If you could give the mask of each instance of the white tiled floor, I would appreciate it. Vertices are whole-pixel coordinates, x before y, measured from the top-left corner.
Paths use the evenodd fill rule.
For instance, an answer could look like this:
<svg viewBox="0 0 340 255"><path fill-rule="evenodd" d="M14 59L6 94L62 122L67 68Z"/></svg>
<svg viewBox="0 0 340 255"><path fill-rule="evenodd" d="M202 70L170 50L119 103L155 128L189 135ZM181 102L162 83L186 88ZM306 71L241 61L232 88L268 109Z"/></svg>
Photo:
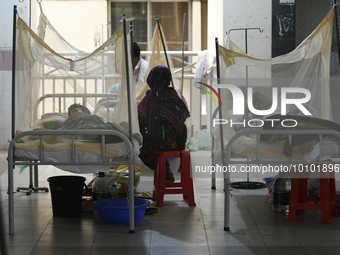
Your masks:
<svg viewBox="0 0 340 255"><path fill-rule="evenodd" d="M181 195L166 195L164 207L160 207L157 213L144 216L140 224L136 224L136 233L129 235L127 226L105 225L97 215L91 212L82 212L81 217L69 218L63 218L53 217L50 197L50 193L40 192L33 193L28 196L23 192L15 193L15 235L8 235L8 219L7 170L1 176L1 195L6 239L9 253L15 255L22 255L77 254L81 255L94 254L193 254L197 255L240 254L340 254L340 218L332 218L333 222L329 225L321 225L321 214L317 211L308 211L303 215L297 215L295 223L286 223L286 213L273 212L269 203L269 196L266 189L248 190L233 189L231 201L230 232L223 231L224 199L222 178L218 179L216 191L210 188L211 182L209 178L194 178L196 207L188 207ZM47 178L50 176L72 174L49 166L39 168L39 176L40 186L48 186ZM193 165L210 165L210 152L204 151L191 152ZM138 188L145 191L152 191L153 171L142 171L141 181ZM15 187L28 185L27 172L15 175ZM251 180L262 181L263 176L251 176ZM84 175L88 182L93 178L93 174ZM244 180L245 176L237 176L233 180Z"/></svg>

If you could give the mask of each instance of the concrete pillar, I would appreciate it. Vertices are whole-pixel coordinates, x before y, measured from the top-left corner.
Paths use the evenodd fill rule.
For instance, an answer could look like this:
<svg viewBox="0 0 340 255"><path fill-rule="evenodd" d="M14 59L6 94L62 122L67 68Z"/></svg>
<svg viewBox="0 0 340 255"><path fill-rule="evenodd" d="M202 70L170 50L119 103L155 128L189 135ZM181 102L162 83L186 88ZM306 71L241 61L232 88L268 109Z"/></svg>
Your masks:
<svg viewBox="0 0 340 255"><path fill-rule="evenodd" d="M215 38L217 37L219 41L220 45L223 41L224 33L223 29L224 3L227 0L211 0L209 1L208 2L208 50L215 50Z"/></svg>
<svg viewBox="0 0 340 255"><path fill-rule="evenodd" d="M192 25L193 23L192 32L192 50L195 51L200 51L201 49L201 4L200 0L193 0L192 5Z"/></svg>

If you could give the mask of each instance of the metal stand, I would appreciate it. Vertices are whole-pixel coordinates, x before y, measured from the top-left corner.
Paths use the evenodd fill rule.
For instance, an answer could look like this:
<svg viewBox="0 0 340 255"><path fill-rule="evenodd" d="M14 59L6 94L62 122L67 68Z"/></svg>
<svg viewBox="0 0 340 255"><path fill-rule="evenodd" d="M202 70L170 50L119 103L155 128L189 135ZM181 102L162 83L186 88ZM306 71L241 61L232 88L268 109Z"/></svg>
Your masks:
<svg viewBox="0 0 340 255"><path fill-rule="evenodd" d="M229 185L233 188L240 189L259 189L266 188L266 184L261 182L254 182L249 181L249 173L247 173L247 181L241 182L234 182Z"/></svg>
<svg viewBox="0 0 340 255"><path fill-rule="evenodd" d="M15 77L16 57L16 25L17 11L17 7L18 6L14 5L13 22L13 31L12 52L12 103L12 111L11 132L12 140L15 136L15 104L15 95L16 91L15 87L16 83ZM26 195L30 195L32 191L36 191L43 190L48 193L48 188L44 187L40 188L39 186L38 188L38 168L36 164L34 167L34 187L32 178L33 174L32 167L30 164L29 181L29 187L19 187L18 186L17 191L23 190L27 190Z"/></svg>
<svg viewBox="0 0 340 255"><path fill-rule="evenodd" d="M224 185L224 195L225 199L224 206L224 231L230 231L230 200L231 196L230 191L230 173L231 172L227 171L223 173ZM226 163L226 152L224 149L224 143L223 128L221 124L220 127L220 140L221 152L222 166L228 166ZM218 38L215 38L216 57L217 77L217 84L220 84L220 70L219 51L219 47ZM219 111L219 117L221 120L223 115L222 112L222 105L220 101L218 107ZM222 95L221 94L221 88L218 88L218 94Z"/></svg>
<svg viewBox="0 0 340 255"><path fill-rule="evenodd" d="M253 182L249 181L249 172L247 172L247 181L235 182L234 182L229 185L233 188L240 189L257 189L266 188L266 184L261 182ZM262 29L258 28L240 28L238 29L230 29L228 33L228 35L231 31L238 30L244 30L245 32L245 51L246 55L248 53L247 40L247 35L248 30L252 30L255 29L260 31L261 34L263 31ZM248 66L246 66L246 87L248 87ZM247 159L247 163L249 166L249 159Z"/></svg>
<svg viewBox="0 0 340 255"><path fill-rule="evenodd" d="M183 21L183 25L182 42L182 78L180 91L180 95L183 100L183 94L184 78L184 56L185 44L184 46L185 42L185 25L186 17L186 13L184 13Z"/></svg>
<svg viewBox="0 0 340 255"><path fill-rule="evenodd" d="M30 195L34 190L34 192L39 191L43 191L47 192L50 190L46 187L38 187L38 166L36 165L34 165L34 172L33 171L33 167L31 164L29 167L29 186L27 187L19 187L17 188L17 192L22 191L22 190L26 191L26 195ZM34 175L34 186L33 183L33 173Z"/></svg>
<svg viewBox="0 0 340 255"><path fill-rule="evenodd" d="M166 48L164 40L162 31L161 26L159 20L158 16L157 18L156 16L156 22L160 36L164 52L165 58L166 58L167 66L171 72L171 68L170 65L166 51ZM173 78L171 76L171 84L174 89L174 87Z"/></svg>
<svg viewBox="0 0 340 255"><path fill-rule="evenodd" d="M337 0L335 0L333 1L334 5L334 22L336 31L337 45L338 53L339 65L340 67L340 47L339 30L338 18L337 5L338 5Z"/></svg>
<svg viewBox="0 0 340 255"><path fill-rule="evenodd" d="M134 187L136 182L135 171L134 172L135 167L134 160L132 152L130 152L129 159L129 170L130 168L129 174L128 193L129 215L129 233L135 233L134 214L135 216L134 209ZM128 105L128 114L129 136L129 140L132 144L132 110L131 103L132 105L131 94L130 82L129 75L129 68L128 45L128 41L127 34L128 34L126 22L126 15L124 14L122 18L123 19L124 39L125 61L126 74ZM132 68L132 64L131 62L131 66Z"/></svg>

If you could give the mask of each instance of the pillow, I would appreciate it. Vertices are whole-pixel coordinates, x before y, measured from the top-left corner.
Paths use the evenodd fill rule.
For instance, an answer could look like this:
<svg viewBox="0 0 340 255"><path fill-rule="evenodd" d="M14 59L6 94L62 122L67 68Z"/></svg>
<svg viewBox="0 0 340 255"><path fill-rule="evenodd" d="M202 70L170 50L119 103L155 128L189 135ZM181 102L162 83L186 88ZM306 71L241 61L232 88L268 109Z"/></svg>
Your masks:
<svg viewBox="0 0 340 255"><path fill-rule="evenodd" d="M51 129L56 130L60 128L65 120L67 119L68 115L64 113L49 113L42 115L41 122L42 126L47 129Z"/></svg>

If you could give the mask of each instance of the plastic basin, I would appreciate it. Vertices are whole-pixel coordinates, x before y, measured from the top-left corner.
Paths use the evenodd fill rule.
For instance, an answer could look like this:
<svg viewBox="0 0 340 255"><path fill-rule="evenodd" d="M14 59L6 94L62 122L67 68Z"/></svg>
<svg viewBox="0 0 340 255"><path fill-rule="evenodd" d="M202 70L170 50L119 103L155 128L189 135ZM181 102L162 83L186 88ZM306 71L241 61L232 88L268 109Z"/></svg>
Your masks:
<svg viewBox="0 0 340 255"><path fill-rule="evenodd" d="M128 202L126 198L111 198L109 199L104 199L98 200L93 203L96 207L101 218L106 224L115 225L129 225L129 209ZM151 203L148 200L135 198L134 201L134 224L138 224L144 216L146 208Z"/></svg>

